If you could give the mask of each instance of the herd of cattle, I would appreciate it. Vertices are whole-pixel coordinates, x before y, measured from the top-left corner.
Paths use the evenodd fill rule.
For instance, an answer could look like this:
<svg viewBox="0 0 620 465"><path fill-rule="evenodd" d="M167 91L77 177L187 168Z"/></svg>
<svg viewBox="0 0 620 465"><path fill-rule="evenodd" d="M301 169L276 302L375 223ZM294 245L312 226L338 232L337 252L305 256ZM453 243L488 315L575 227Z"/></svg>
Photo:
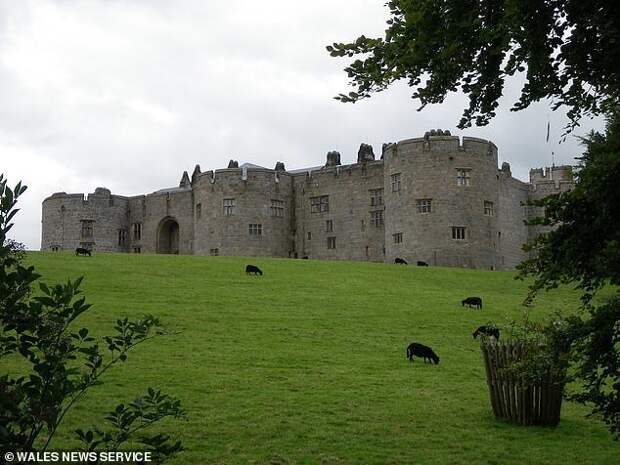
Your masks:
<svg viewBox="0 0 620 465"><path fill-rule="evenodd" d="M407 348L407 357L411 363L415 357L417 357L434 364L439 364L440 359L438 355L434 352L432 348L416 342L412 342ZM484 325L477 328L472 334L474 339L480 336L492 337L499 340L500 334L499 329L490 325ZM461 306L482 310L482 299L479 297L468 297L461 301ZM263 275L262 270L257 266L248 264L245 269L246 275ZM77 248L75 251L76 256L91 256L91 250L84 248ZM401 258L395 258L395 264L408 265L407 261ZM416 266L423 266L428 267L428 264L422 261L418 261Z"/></svg>

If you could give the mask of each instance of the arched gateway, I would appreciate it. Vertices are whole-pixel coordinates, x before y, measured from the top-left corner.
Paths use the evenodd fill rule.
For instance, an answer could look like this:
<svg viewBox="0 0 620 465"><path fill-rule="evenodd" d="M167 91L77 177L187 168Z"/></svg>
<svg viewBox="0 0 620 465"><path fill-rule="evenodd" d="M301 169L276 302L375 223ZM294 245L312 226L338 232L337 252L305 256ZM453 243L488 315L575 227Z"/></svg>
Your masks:
<svg viewBox="0 0 620 465"><path fill-rule="evenodd" d="M169 217L163 219L160 223L158 230L157 245L157 253L162 254L179 254L179 223L173 218Z"/></svg>

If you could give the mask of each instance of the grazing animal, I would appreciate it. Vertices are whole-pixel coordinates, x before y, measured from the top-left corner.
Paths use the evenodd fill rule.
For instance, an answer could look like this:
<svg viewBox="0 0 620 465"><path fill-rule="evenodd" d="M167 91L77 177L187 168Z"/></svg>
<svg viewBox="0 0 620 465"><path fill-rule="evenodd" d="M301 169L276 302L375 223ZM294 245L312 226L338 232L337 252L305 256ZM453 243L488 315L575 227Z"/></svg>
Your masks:
<svg viewBox="0 0 620 465"><path fill-rule="evenodd" d="M425 362L428 361L435 364L439 364L439 358L435 352L429 347L422 344L416 343L415 342L410 344L407 348L407 357L410 362L414 362L413 357L415 356L421 358L423 358Z"/></svg>
<svg viewBox="0 0 620 465"><path fill-rule="evenodd" d="M263 272L257 266L251 265L247 265L245 270L246 274L262 275L263 275Z"/></svg>
<svg viewBox="0 0 620 465"><path fill-rule="evenodd" d="M303 258L302 256L302 259L307 260L310 258L308 256L304 256Z"/></svg>
<svg viewBox="0 0 620 465"><path fill-rule="evenodd" d="M406 265L408 264L407 261L401 258L397 257L394 262L396 264L401 264Z"/></svg>
<svg viewBox="0 0 620 465"><path fill-rule="evenodd" d="M467 298L461 301L462 305L463 306L467 305L468 307L472 307L472 306L479 309L482 309L482 299L479 297L467 297Z"/></svg>
<svg viewBox="0 0 620 465"><path fill-rule="evenodd" d="M480 335L485 335L491 337L493 337L498 340L500 336L500 332L499 329L493 326L488 325L484 325L479 327L472 333L473 338L475 339Z"/></svg>
<svg viewBox="0 0 620 465"><path fill-rule="evenodd" d="M76 247L75 254L77 256L91 256L91 252L89 249L83 248L78 247L77 249Z"/></svg>
<svg viewBox="0 0 620 465"><path fill-rule="evenodd" d="M429 266L428 263L427 263L423 261L417 261L417 266L429 267L427 266Z"/></svg>

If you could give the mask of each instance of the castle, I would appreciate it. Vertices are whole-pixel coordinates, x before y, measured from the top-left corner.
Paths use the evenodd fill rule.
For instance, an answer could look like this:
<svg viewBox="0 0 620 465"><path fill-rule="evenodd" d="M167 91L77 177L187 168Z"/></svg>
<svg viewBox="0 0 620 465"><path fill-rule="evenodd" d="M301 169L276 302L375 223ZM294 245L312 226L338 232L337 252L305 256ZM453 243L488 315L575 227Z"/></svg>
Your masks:
<svg viewBox="0 0 620 465"><path fill-rule="evenodd" d="M371 146L362 143L356 164L341 165L339 152L329 152L324 166L288 171L280 161L273 169L231 161L227 169L203 172L197 164L191 177L184 171L178 187L159 190L150 194L129 197L114 195L106 188L98 188L90 195L56 193L44 200L42 207L42 250L73 250L78 247L108 252L157 253L284 257L392 262L397 256L410 262L423 261L431 265L494 269L512 269L526 256L521 246L541 231L537 227L527 226L524 221L540 213L523 204L527 201L570 189L573 184L571 166L531 170L529 184L513 178L508 162L498 169L498 149L492 142L476 138L451 136L448 131L432 130L421 137L383 145L381 159L376 159Z"/></svg>

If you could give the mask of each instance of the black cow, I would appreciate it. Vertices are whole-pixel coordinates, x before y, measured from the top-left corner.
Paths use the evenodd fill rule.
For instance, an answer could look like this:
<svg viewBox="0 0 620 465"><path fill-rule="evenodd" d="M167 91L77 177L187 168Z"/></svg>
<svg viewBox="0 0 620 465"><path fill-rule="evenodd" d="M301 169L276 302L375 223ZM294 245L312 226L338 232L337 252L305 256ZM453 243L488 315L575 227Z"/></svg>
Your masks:
<svg viewBox="0 0 620 465"><path fill-rule="evenodd" d="M427 267L429 266L428 263L427 263L423 261L417 261L417 266Z"/></svg>
<svg viewBox="0 0 620 465"><path fill-rule="evenodd" d="M429 347L415 342L410 344L407 348L407 357L410 362L414 362L413 357L415 356L421 358L426 362L427 360L432 363L439 364L439 358L437 354Z"/></svg>
<svg viewBox="0 0 620 465"><path fill-rule="evenodd" d="M307 256L303 256L302 259L307 260L310 258Z"/></svg>
<svg viewBox="0 0 620 465"><path fill-rule="evenodd" d="M91 250L84 248L82 248L78 247L77 249L76 247L75 254L77 256L91 256Z"/></svg>
<svg viewBox="0 0 620 465"><path fill-rule="evenodd" d="M401 258L397 257L394 262L396 264L401 264L406 265L408 264L407 261Z"/></svg>
<svg viewBox="0 0 620 465"><path fill-rule="evenodd" d="M247 265L245 270L246 274L262 275L263 275L263 272L257 266L251 265Z"/></svg>
<svg viewBox="0 0 620 465"><path fill-rule="evenodd" d="M468 307L472 307L472 306L479 309L482 309L482 299L479 297L467 297L467 298L461 301L462 305L463 306L467 305Z"/></svg>
<svg viewBox="0 0 620 465"><path fill-rule="evenodd" d="M473 338L476 339L479 335L483 335L491 337L493 337L498 340L500 337L500 333L499 329L493 326L488 325L484 325L479 327L472 333Z"/></svg>

